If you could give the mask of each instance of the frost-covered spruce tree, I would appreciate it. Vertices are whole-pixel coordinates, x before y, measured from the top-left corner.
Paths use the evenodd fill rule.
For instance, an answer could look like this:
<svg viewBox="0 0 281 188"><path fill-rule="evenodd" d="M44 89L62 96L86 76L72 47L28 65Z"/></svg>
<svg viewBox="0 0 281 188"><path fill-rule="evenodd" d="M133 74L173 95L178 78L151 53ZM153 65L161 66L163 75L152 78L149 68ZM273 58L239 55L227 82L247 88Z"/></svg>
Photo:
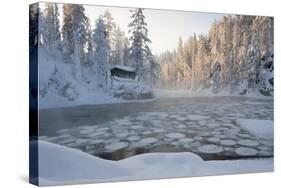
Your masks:
<svg viewBox="0 0 281 188"><path fill-rule="evenodd" d="M105 90L107 90L109 79L108 81L109 59L109 43L107 38L106 35L105 25L103 20L101 16L100 16L96 22L95 28L94 31L93 39L95 46L94 56L95 70L97 77L98 82L101 87Z"/></svg>
<svg viewBox="0 0 281 188"><path fill-rule="evenodd" d="M45 9L40 6L39 5L38 20L38 44L41 48L42 47L47 45L47 31L46 33L47 29L46 18L44 12Z"/></svg>
<svg viewBox="0 0 281 188"><path fill-rule="evenodd" d="M109 49L110 47L109 56L109 63L112 64L116 64L117 62L115 61L116 55L116 40L115 33L114 33L116 29L116 25L113 20L113 18L109 10L106 10L103 15L103 18L105 26L106 35L107 39L109 42Z"/></svg>
<svg viewBox="0 0 281 188"><path fill-rule="evenodd" d="M55 48L60 49L61 47L60 45L61 39L60 31L59 26L60 28L59 19L59 13L57 4L53 3L47 3L46 14L46 31L45 29L46 35L46 44L48 48Z"/></svg>
<svg viewBox="0 0 281 188"><path fill-rule="evenodd" d="M60 23L59 19L60 15L58 7L58 6L55 2L54 7L54 44L60 51L61 49L61 38L60 27Z"/></svg>
<svg viewBox="0 0 281 188"><path fill-rule="evenodd" d="M129 66L131 65L130 60L129 54L130 56L129 47L129 42L127 38L126 38L124 42L123 56L122 60L123 64Z"/></svg>
<svg viewBox="0 0 281 188"><path fill-rule="evenodd" d="M143 13L143 9L139 8L131 11L133 13L131 17L132 21L129 25L129 31L131 35L129 39L131 42L130 53L130 57L135 65L137 74L139 79L140 80L144 81L146 68L145 69L146 64L145 66L146 61L150 58L152 54L150 49L148 45L152 42L151 41L148 37L148 33L147 24L145 21L145 17Z"/></svg>
<svg viewBox="0 0 281 188"><path fill-rule="evenodd" d="M89 25L89 21L87 17L84 12L85 10L83 6L81 5L64 4L63 7L63 13L64 15L62 28L63 42L63 51L65 58L69 60L69 56L70 57L74 55L77 62L81 64L86 63L87 59L87 58L85 50L87 43L87 34Z"/></svg>
<svg viewBox="0 0 281 188"><path fill-rule="evenodd" d="M83 6L81 5L73 5L73 10L72 14L73 20L73 28L74 36L73 34L75 46L75 53L78 58L79 56L80 63L84 64L86 60L86 54L84 50L86 46L88 33L89 21L88 17L85 14L85 10Z"/></svg>
<svg viewBox="0 0 281 188"><path fill-rule="evenodd" d="M70 62L71 60L71 54L73 54L75 46L74 45L73 27L72 10L73 7L69 4L64 4L63 7L63 15L62 34L63 38L62 43L62 47L63 55L65 62Z"/></svg>

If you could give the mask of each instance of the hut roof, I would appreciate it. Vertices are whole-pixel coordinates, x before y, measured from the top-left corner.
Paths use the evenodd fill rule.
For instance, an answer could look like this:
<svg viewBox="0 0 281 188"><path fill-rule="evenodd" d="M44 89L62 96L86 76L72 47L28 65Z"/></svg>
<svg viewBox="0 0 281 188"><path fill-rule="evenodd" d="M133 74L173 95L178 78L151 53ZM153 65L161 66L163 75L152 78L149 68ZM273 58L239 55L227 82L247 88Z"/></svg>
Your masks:
<svg viewBox="0 0 281 188"><path fill-rule="evenodd" d="M136 72L136 69L133 67L126 66L122 65L112 65L110 69L112 70L113 69L118 69L129 72Z"/></svg>

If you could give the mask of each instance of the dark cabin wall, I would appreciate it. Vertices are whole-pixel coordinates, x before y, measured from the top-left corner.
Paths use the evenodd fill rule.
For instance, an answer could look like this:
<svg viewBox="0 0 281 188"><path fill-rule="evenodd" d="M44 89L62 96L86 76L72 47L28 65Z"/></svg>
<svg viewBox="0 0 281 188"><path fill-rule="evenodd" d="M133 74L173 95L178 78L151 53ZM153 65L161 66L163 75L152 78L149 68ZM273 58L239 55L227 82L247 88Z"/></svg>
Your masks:
<svg viewBox="0 0 281 188"><path fill-rule="evenodd" d="M122 78L128 78L135 79L136 75L136 74L135 72L131 72L116 68L112 68L114 69L111 69L111 76L116 76Z"/></svg>

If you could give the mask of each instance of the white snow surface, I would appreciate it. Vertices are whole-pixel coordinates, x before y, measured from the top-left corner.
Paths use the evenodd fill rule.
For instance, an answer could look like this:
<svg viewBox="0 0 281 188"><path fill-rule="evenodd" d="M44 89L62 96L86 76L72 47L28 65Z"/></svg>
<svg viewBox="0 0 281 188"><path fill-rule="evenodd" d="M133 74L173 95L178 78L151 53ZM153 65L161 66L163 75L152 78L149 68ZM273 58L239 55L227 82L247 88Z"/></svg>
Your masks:
<svg viewBox="0 0 281 188"><path fill-rule="evenodd" d="M244 129L248 131L252 134L258 137L266 139L273 139L273 135L274 131L273 122L272 120L266 120L248 119L239 119L235 122L239 125Z"/></svg>
<svg viewBox="0 0 281 188"><path fill-rule="evenodd" d="M43 141L39 141L39 182L40 186L60 185L66 184L89 183L97 182L120 181L147 179L153 179L177 177L185 177L198 176L215 175L241 173L248 173L273 171L273 158L265 159L237 160L211 161L203 161L200 157L195 154L187 152L177 153L152 153L139 155L119 161L111 161L102 159L77 150L58 145ZM37 146L36 142L30 142L32 148Z"/></svg>
<svg viewBox="0 0 281 188"><path fill-rule="evenodd" d="M39 61L39 84L40 92L39 108L41 109L58 107L73 106L88 104L98 104L120 102L123 100L121 99L115 98L106 93L99 87L95 81L90 79L94 73L88 68L80 67L80 71L83 76L77 74L77 79L73 72L74 70L75 62L65 63L60 52L55 50L47 50L43 48L39 48L38 52ZM63 89L62 88L66 88L64 96L59 92ZM65 86L69 86L68 88Z"/></svg>

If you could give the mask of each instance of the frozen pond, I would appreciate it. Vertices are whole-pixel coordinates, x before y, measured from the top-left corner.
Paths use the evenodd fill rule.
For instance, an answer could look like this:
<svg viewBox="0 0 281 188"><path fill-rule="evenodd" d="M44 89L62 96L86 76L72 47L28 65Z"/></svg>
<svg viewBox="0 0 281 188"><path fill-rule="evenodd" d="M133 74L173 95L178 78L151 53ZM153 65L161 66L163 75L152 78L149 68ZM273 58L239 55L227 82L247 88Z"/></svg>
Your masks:
<svg viewBox="0 0 281 188"><path fill-rule="evenodd" d="M150 102L99 105L62 108L41 110L39 119L40 123L40 139L78 149L93 155L112 160L118 160L138 154L150 152L181 152L186 151L196 153L206 160L232 159L254 157L273 157L273 137L261 138L254 135L242 128L237 123L238 119L273 120L273 100L269 98L224 97L197 97L190 98L161 99Z"/></svg>

